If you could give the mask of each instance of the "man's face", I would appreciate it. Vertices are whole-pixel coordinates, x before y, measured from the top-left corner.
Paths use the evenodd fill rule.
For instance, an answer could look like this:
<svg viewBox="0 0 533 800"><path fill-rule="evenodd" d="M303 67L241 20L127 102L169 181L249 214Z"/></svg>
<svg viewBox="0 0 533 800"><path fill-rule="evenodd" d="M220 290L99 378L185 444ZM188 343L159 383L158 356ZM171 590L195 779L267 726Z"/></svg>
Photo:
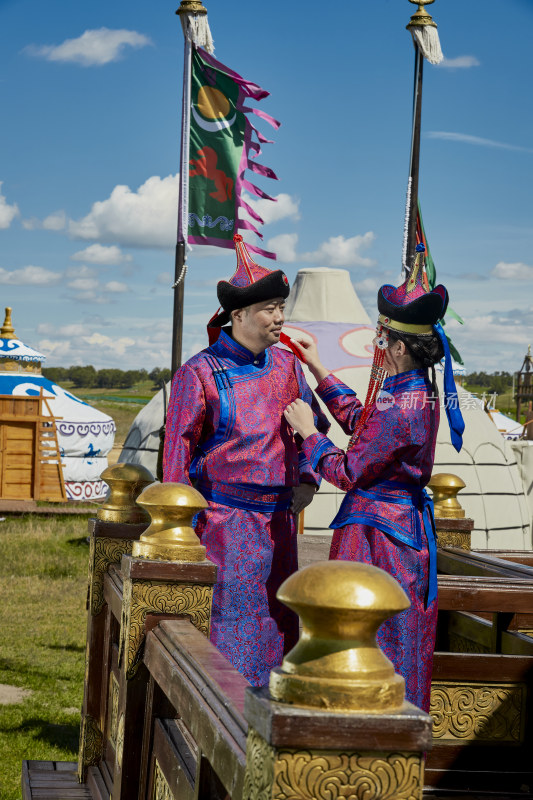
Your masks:
<svg viewBox="0 0 533 800"><path fill-rule="evenodd" d="M267 348L279 342L282 326L284 322L285 299L279 297L267 301L263 301L238 310L233 313L233 322L238 339L246 346L253 351L258 352Z"/></svg>

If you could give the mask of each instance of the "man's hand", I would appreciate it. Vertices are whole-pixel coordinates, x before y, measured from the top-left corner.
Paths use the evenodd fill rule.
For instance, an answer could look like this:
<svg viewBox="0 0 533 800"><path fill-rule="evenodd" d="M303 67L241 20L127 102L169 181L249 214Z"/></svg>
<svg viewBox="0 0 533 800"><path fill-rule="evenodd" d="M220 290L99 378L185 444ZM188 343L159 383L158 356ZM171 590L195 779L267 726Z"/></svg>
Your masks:
<svg viewBox="0 0 533 800"><path fill-rule="evenodd" d="M291 511L296 514L300 513L304 508L310 504L315 494L317 488L315 484L307 483L301 483L300 485L293 487L292 492L293 497L292 498Z"/></svg>
<svg viewBox="0 0 533 800"><path fill-rule="evenodd" d="M315 425L313 412L309 404L298 398L287 406L284 412L284 416L291 427L304 439L317 432Z"/></svg>

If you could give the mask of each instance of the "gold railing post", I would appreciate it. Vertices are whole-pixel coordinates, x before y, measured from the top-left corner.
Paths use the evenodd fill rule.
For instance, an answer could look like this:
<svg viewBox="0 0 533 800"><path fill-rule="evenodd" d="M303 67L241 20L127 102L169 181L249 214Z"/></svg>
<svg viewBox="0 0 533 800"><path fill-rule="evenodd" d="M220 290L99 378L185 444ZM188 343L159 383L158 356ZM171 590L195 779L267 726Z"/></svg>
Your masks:
<svg viewBox="0 0 533 800"><path fill-rule="evenodd" d="M467 551L471 550L471 533L474 526L473 520L466 517L465 513L456 496L466 485L463 480L454 474L446 473L433 474L428 485L433 494L435 521L437 536L437 546L442 547L453 547Z"/></svg>
<svg viewBox="0 0 533 800"><path fill-rule="evenodd" d="M366 800L421 800L423 785L423 753L431 747L431 717L404 700L404 679L394 673L393 666L376 644L375 634L383 621L409 606L405 593L392 577L376 567L349 561L318 562L294 574L279 588L278 597L300 615L302 626L300 641L285 658L281 668L271 671L270 688L248 688L244 713L249 723L246 770L243 800L263 800L291 797L307 800L329 796L359 798Z"/></svg>
<svg viewBox="0 0 533 800"><path fill-rule="evenodd" d="M102 661L104 652L105 624L104 576L112 564L119 564L123 555L131 552L133 543L147 527L150 516L135 504L136 499L143 489L154 480L150 472L142 466L124 463L106 468L100 477L109 485L109 493L105 501L98 509L96 518L89 519L90 550L89 554L88 619L87 628L86 663L78 764L78 778L81 783L85 780L88 767L98 763L102 755L105 710L101 702L103 674L104 669Z"/></svg>
<svg viewBox="0 0 533 800"><path fill-rule="evenodd" d="M145 786L147 764L143 755L142 731L149 675L142 658L146 634L162 620L179 616L188 617L193 625L205 635L209 635L211 607L217 567L205 558L205 550L191 526L194 516L208 506L202 495L189 485L168 482L151 484L137 497L137 505L150 516L150 525L133 545L131 555L124 555L121 562L122 602L116 679L117 707L115 725L115 763L112 800L127 800L138 795L139 785Z"/></svg>

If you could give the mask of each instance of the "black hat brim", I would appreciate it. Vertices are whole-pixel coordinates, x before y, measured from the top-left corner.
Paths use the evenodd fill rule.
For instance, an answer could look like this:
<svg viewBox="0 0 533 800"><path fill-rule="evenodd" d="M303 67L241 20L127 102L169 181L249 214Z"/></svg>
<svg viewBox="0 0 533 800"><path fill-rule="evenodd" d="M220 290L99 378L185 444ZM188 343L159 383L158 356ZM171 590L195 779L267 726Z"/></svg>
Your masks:
<svg viewBox="0 0 533 800"><path fill-rule="evenodd" d="M220 281L217 286L217 296L223 311L210 321L209 327L221 327L229 323L231 311L249 306L255 303L266 301L279 297L286 299L290 292L290 285L284 273L280 270L275 270L259 280L245 287L237 287L226 281Z"/></svg>
<svg viewBox="0 0 533 800"><path fill-rule="evenodd" d="M399 305L389 300L388 295L397 288L386 285L381 287L378 293L377 303L379 313L397 322L412 325L433 325L443 318L448 305L448 292L443 285L436 286L433 290L405 305Z"/></svg>

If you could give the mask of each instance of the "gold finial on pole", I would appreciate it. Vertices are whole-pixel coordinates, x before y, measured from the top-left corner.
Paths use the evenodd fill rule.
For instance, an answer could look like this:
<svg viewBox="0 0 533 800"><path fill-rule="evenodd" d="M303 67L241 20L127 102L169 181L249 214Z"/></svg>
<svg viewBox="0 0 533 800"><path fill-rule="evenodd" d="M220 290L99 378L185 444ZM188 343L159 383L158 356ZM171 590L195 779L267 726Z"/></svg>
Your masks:
<svg viewBox="0 0 533 800"><path fill-rule="evenodd" d="M433 494L434 510L435 517L440 518L450 518L461 519L465 518L465 512L457 498L457 493L467 486L464 481L456 475L447 473L439 473L432 476L428 484Z"/></svg>
<svg viewBox="0 0 533 800"><path fill-rule="evenodd" d="M270 693L275 700L307 707L333 710L382 712L400 707L404 700L404 678L394 673L394 667L377 645L376 633L383 621L409 607L409 601L404 591L390 575L377 567L361 563L339 560L313 564L293 574L280 587L276 597L299 614L302 624L302 632L299 642L285 657L281 667L270 672Z"/></svg>
<svg viewBox="0 0 533 800"><path fill-rule="evenodd" d="M12 322L11 315L12 309L11 307L5 307L5 317L3 325L0 331L0 338L7 339L17 339Z"/></svg>
<svg viewBox="0 0 533 800"><path fill-rule="evenodd" d="M411 17L410 23L405 27L409 30L414 27L429 26L437 28L437 25L434 21L429 13L425 10L425 6L434 2L434 0L410 0L408 1L418 6L417 10Z"/></svg>
<svg viewBox="0 0 533 800"><path fill-rule="evenodd" d="M182 0L179 8L175 13L179 15L189 14L197 16L200 15L207 15L207 10L204 6L200 0Z"/></svg>
<svg viewBox="0 0 533 800"><path fill-rule="evenodd" d="M154 560L196 562L205 560L205 548L200 542L192 526L193 517L207 507L207 503L199 492L192 487L184 484L169 482L161 484L156 483L146 488L136 501L151 516L151 524L137 541L133 545L132 556Z"/></svg>
<svg viewBox="0 0 533 800"><path fill-rule="evenodd" d="M133 524L138 524L149 521L149 515L136 504L136 500L145 487L154 482L152 474L145 468L140 465L127 463L118 463L112 466L107 467L101 475L101 479L109 485L109 493L104 503L97 511L97 518L102 521L107 522Z"/></svg>

